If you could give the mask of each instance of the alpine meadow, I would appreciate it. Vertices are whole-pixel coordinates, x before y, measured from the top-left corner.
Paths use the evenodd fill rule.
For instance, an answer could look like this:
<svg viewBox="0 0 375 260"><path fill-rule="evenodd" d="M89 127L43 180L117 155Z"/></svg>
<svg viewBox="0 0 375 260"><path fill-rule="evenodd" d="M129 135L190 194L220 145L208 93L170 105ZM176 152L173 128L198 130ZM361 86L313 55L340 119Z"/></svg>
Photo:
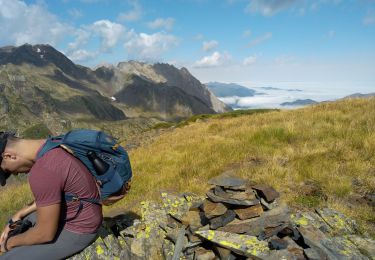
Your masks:
<svg viewBox="0 0 375 260"><path fill-rule="evenodd" d="M338 210L359 221L362 230L370 233L373 238L375 234L374 224L375 220L374 208L367 205L365 195L375 193L375 97L365 99L349 99L321 104L296 110L273 111L246 115L232 116L216 118L207 117L193 121L180 127L170 127L156 135L161 129L149 129L152 137L139 147L131 150L129 154L135 174L132 190L125 199L113 206L105 209L106 214L124 209L139 213L139 203L144 200L156 198L161 190L191 191L203 195L208 186L207 180L223 172L228 171L257 183L269 183L282 193L281 198L295 209L312 209L318 207L330 207ZM0 204L1 222L5 222L9 215L26 203L33 200L27 184L15 184L1 190L2 203Z"/></svg>

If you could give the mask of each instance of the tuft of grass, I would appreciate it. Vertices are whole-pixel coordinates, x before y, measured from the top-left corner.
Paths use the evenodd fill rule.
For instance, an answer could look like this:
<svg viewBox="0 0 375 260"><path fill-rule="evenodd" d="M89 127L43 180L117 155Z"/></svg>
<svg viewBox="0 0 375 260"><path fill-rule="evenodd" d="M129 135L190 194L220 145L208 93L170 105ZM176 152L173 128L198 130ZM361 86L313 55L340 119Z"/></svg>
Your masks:
<svg viewBox="0 0 375 260"><path fill-rule="evenodd" d="M36 139L46 138L50 135L52 134L45 124L41 123L40 123L27 128L24 132L23 130L22 136L23 138Z"/></svg>

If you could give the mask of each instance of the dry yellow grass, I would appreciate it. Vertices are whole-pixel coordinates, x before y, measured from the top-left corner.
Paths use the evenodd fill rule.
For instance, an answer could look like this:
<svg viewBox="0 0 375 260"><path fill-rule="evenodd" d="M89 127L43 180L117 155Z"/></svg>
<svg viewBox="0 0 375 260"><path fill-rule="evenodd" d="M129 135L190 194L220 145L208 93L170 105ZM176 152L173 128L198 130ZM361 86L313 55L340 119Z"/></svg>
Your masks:
<svg viewBox="0 0 375 260"><path fill-rule="evenodd" d="M105 212L120 208L136 211L141 200L156 199L160 190L169 189L180 191L191 191L202 195L208 189L207 180L228 170L235 174L259 183L268 183L282 193L282 199L295 208L308 208L328 206L337 209L354 218L371 234L375 234L375 214L374 209L362 203L354 202L354 197L375 192L375 99L365 99L346 100L330 103L326 103L302 109L244 116L234 118L208 119L203 122L198 122L164 133L150 144L131 151L130 156L134 173L132 190L126 199L105 210ZM10 193L29 193L23 185L21 188L7 189L1 192L2 200L0 211L14 209Z"/></svg>

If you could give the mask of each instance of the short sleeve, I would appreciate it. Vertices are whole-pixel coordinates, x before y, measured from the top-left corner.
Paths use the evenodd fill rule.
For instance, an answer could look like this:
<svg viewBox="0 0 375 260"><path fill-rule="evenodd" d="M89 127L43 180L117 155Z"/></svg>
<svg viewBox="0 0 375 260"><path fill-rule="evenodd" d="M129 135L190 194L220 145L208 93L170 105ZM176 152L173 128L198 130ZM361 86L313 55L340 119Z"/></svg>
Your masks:
<svg viewBox="0 0 375 260"><path fill-rule="evenodd" d="M33 167L30 173L29 182L31 190L34 196L37 207L41 207L56 204L61 202L62 198L62 191L61 178L59 178L58 173L54 172L46 167Z"/></svg>

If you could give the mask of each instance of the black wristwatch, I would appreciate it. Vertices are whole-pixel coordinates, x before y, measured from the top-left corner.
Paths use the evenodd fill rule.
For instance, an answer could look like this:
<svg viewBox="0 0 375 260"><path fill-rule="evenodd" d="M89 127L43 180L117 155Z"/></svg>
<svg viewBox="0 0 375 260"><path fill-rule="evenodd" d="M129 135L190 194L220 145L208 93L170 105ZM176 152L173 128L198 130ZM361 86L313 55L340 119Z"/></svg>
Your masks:
<svg viewBox="0 0 375 260"><path fill-rule="evenodd" d="M16 222L12 220L12 219L11 217L8 221L8 225L11 225L15 223Z"/></svg>

